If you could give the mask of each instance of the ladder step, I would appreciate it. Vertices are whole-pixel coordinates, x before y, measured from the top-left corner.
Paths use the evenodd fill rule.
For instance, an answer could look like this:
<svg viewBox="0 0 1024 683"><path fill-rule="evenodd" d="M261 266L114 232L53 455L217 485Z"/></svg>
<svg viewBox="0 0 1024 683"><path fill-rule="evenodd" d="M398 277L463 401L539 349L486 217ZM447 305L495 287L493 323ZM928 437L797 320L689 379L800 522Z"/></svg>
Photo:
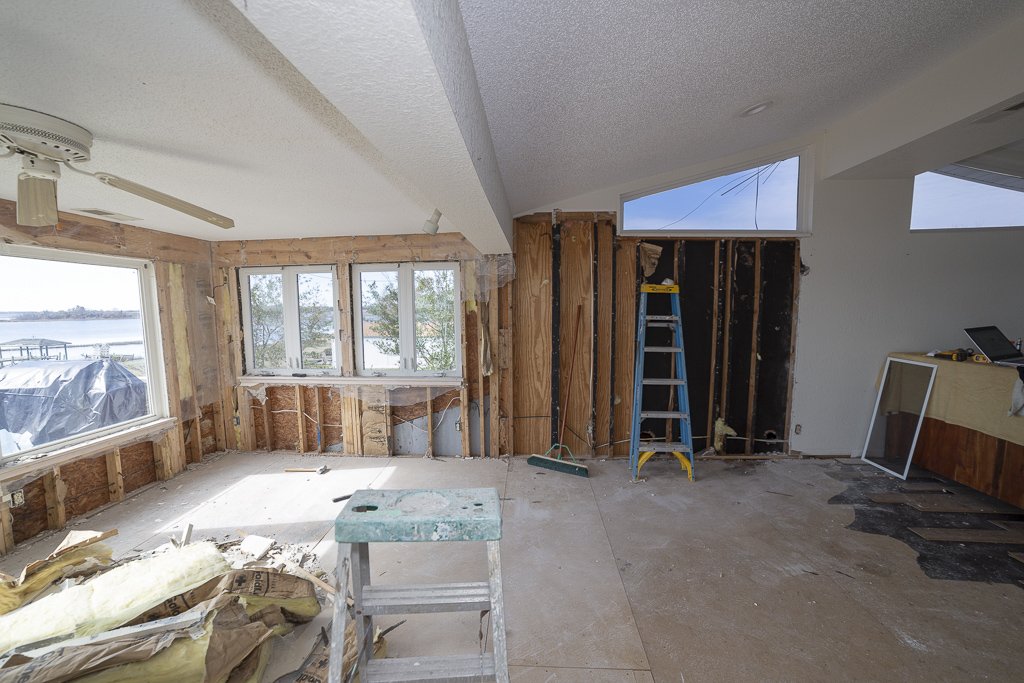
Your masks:
<svg viewBox="0 0 1024 683"><path fill-rule="evenodd" d="M495 668L492 654L488 653L481 655L466 655L370 659L361 678L365 683L426 683L440 681L471 681L494 680Z"/></svg>
<svg viewBox="0 0 1024 683"><path fill-rule="evenodd" d="M658 418L681 419L689 420L689 415L687 413L676 411L642 411L640 414L641 419L648 418Z"/></svg>
<svg viewBox="0 0 1024 683"><path fill-rule="evenodd" d="M656 352L677 353L682 352L682 348L674 346L644 346L644 351L649 352Z"/></svg>
<svg viewBox="0 0 1024 683"><path fill-rule="evenodd" d="M686 380L675 378L645 378L641 381L644 385L657 386L680 386L686 384Z"/></svg>
<svg viewBox="0 0 1024 683"><path fill-rule="evenodd" d="M691 449L689 446L683 443L659 442L640 442L639 449L640 452L672 452L689 453Z"/></svg>
<svg viewBox="0 0 1024 683"><path fill-rule="evenodd" d="M362 609L364 614L371 615L427 613L489 610L491 608L489 582L468 582L430 585L374 585L366 586L363 591Z"/></svg>
<svg viewBox="0 0 1024 683"><path fill-rule="evenodd" d="M648 322L647 325L648 328L664 328L673 329L676 327L676 323L672 322Z"/></svg>
<svg viewBox="0 0 1024 683"><path fill-rule="evenodd" d="M671 315L647 315L646 318L647 321L678 321L680 316Z"/></svg>

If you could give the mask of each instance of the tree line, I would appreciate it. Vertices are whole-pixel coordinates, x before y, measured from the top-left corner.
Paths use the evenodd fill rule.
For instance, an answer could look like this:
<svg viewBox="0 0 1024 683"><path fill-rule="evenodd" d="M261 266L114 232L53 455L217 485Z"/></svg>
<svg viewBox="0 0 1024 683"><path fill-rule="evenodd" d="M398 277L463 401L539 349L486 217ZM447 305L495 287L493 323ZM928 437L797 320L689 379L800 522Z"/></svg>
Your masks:
<svg viewBox="0 0 1024 683"><path fill-rule="evenodd" d="M141 312L137 311L88 309L79 305L68 309L53 311L46 310L42 311L22 312L15 315L13 319L17 321L63 320L124 319L134 319L139 318Z"/></svg>

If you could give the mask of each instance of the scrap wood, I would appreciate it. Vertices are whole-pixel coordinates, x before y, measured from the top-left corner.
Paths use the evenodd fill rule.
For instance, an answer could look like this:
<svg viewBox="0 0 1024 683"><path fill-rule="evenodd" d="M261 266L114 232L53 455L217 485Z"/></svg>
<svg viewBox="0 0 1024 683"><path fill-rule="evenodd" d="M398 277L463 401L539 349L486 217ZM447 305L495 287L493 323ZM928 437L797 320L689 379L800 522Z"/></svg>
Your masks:
<svg viewBox="0 0 1024 683"><path fill-rule="evenodd" d="M867 496L872 502L886 504L905 504L923 512L976 513L980 514L999 513L1016 513L1017 509L1007 504L996 501L988 501L968 495L958 495L947 493L878 493Z"/></svg>
<svg viewBox="0 0 1024 683"><path fill-rule="evenodd" d="M971 543L982 543L1016 545L1024 545L1024 532L1016 530L936 527L934 528L908 527L909 530L924 539L929 541Z"/></svg>
<svg viewBox="0 0 1024 683"><path fill-rule="evenodd" d="M98 542L118 534L117 528L105 532L87 531L71 531L50 555L43 559L27 564L17 579L0 573L0 615L7 613L23 604L30 602L53 584L68 576L90 574L111 563L112 549Z"/></svg>

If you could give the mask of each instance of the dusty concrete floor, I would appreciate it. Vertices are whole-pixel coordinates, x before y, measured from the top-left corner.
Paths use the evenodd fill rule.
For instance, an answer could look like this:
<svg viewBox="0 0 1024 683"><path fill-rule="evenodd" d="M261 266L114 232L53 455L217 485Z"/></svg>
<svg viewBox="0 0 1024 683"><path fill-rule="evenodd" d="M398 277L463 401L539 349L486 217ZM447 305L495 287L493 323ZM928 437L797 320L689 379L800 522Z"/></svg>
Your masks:
<svg viewBox="0 0 1024 683"><path fill-rule="evenodd" d="M195 525L194 538L224 538L252 532L312 547L326 569L334 566L331 522L341 506L329 500L358 488L496 486L504 499L502 551L510 664L515 682L673 683L677 681L1018 680L1024 663L1020 635L1024 630L1024 590L1014 585L928 579L917 565L915 552L899 540L846 529L854 517L852 506L827 504L846 484L828 475L843 464L794 460L753 466L700 462L697 483L687 482L673 463L655 460L646 467L647 482L630 484L625 461L592 461L590 480L531 467L521 457L510 461L343 458L256 453L223 455L76 524L78 528L120 528L112 542L116 555L158 545L189 521ZM485 552L475 544L386 544L370 548L375 582L471 580L486 576ZM414 616L387 637L392 656L476 651L480 626L476 614ZM326 614L277 643L267 681L298 666ZM15 573L28 561L47 555L59 537L30 542L0 562L0 571ZM332 471L324 475L283 473L283 467L328 464Z"/></svg>

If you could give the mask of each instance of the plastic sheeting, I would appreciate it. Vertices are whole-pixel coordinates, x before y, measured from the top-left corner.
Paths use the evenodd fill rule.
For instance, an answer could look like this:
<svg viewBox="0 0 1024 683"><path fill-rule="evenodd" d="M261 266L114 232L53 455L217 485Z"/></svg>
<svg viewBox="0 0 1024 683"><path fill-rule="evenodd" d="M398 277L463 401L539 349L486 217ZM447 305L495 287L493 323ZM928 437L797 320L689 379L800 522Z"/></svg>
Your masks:
<svg viewBox="0 0 1024 683"><path fill-rule="evenodd" d="M147 385L119 362L107 360L72 360L68 361L31 361L0 368L0 430L28 436L33 447L114 425L146 415L149 411ZM23 437L17 444L26 448Z"/></svg>

